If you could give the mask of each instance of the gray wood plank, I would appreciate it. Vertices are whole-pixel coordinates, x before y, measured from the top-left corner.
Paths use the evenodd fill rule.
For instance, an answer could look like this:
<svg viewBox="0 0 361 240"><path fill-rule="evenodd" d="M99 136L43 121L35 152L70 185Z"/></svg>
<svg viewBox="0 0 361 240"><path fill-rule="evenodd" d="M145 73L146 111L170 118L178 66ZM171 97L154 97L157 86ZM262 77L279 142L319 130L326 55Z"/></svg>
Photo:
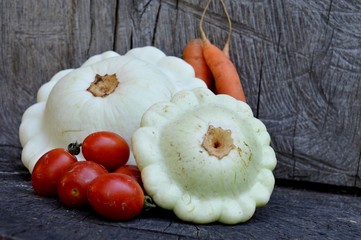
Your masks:
<svg viewBox="0 0 361 240"><path fill-rule="evenodd" d="M44 83L48 81L58 70L77 67L91 55L107 50L112 49L113 45L116 9L114 0L89 2L90 1L25 1L17 0L13 1L4 0L0 2L0 20L1 24L0 41L0 80L1 84L0 105L0 146L13 146L19 148L18 129L22 115L26 108L35 102L37 90Z"/></svg>
<svg viewBox="0 0 361 240"><path fill-rule="evenodd" d="M361 75L360 60L356 58L360 53L360 24L361 16L358 12L360 5L355 3L324 1L274 1L270 2L234 1L226 1L231 14L234 29L231 47L231 55L241 75L250 104L256 116L265 122L272 136L272 143L277 152L279 163L275 173L277 177L282 178L350 186L360 186L360 177L359 172L361 144L360 120L361 110L360 85ZM155 26L156 32L154 42L146 41L147 44L155 44L171 54L180 56L182 48L189 39L199 36L198 24L205 2L193 1L169 1L162 2L157 12L142 10L144 13L139 21L150 18L149 14L159 16ZM220 4L213 2L206 17L204 26L209 38L217 45L221 47L227 33L227 23Z"/></svg>
<svg viewBox="0 0 361 240"><path fill-rule="evenodd" d="M15 174L0 172L0 194L1 198L0 209L0 239L7 239L102 239L235 239L343 239L347 240L358 239L361 235L360 195L350 194L335 194L282 187L276 187L269 204L264 207L257 209L251 220L243 224L228 226L216 223L203 225L193 224L180 221L172 212L156 209L149 212L144 212L134 219L127 222L112 222L101 218L89 209L73 209L62 206L57 199L38 197L34 193L29 180L29 173L15 173Z"/></svg>
<svg viewBox="0 0 361 240"><path fill-rule="evenodd" d="M275 172L277 178L361 187L361 123L361 61L359 57L361 53L360 2L322 0L318 1L306 1L282 0L268 1L225 0L232 20L233 30L231 45L231 57L240 73L249 103L255 113L268 127L278 159L278 165ZM0 104L0 153L6 157L8 147L17 149L19 155L21 150L18 138L18 129L22 114L27 107L34 103L37 89L58 71L67 68L77 67L89 56L112 49L122 54L131 48L152 44L170 55L180 56L183 48L188 40L199 36L199 21L206 1L192 0L152 0L130 1L126 0L88 1L68 1L58 2L42 0L37 1L1 0L0 5L0 81L1 85ZM214 0L205 19L204 26L208 36L217 46L222 47L228 31L228 25L220 3Z"/></svg>

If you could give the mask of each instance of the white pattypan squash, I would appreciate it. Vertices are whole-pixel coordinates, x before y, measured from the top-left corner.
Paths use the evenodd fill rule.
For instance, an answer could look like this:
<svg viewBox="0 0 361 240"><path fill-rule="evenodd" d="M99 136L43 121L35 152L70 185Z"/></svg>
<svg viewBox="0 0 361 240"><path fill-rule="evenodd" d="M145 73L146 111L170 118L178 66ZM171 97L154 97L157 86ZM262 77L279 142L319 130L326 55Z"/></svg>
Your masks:
<svg viewBox="0 0 361 240"><path fill-rule="evenodd" d="M227 224L235 224L249 220L253 216L256 207L264 205L268 202L274 187L275 180L272 172L276 164L275 152L270 145L270 137L264 124L253 116L251 109L247 104L226 95L215 95L209 90L205 88L199 88L177 93L171 101L154 104L142 117L141 126L132 136L132 142L133 152L138 166L141 171L142 180L146 191L158 206L169 210L173 210L180 219L197 223L208 223L217 221Z"/></svg>
<svg viewBox="0 0 361 240"><path fill-rule="evenodd" d="M22 156L22 162L31 172L39 157L47 151L57 147L67 148L68 144L76 141L81 143L88 134L97 131L110 131L118 133L130 144L131 135L139 127L141 116L153 103L169 100L177 91L199 87L206 87L202 80L195 78L193 68L181 59L166 55L161 51L153 46L132 49L123 56L111 51L91 57L80 67L76 69L69 69L61 71L39 89L37 97L38 102L30 107L24 112L19 131L20 142L23 147ZM129 164L136 164L132 154ZM82 159L81 154L77 158Z"/></svg>

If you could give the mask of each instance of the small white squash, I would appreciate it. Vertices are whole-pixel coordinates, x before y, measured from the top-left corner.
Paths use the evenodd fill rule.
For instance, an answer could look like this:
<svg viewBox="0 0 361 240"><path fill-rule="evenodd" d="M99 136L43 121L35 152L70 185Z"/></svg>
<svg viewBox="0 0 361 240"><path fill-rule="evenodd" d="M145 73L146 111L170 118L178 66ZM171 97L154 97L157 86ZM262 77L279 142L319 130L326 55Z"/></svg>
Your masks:
<svg viewBox="0 0 361 240"><path fill-rule="evenodd" d="M205 88L198 88L192 90L179 92L173 97L172 101L157 103L147 110L143 116L140 128L133 134L132 141L133 152L138 166L141 171L142 180L146 191L158 206L166 209L173 210L180 219L200 224L218 221L227 224L234 224L247 221L253 216L256 207L264 205L268 202L274 187L275 180L272 171L277 163L274 151L270 145L270 137L264 124L253 116L250 106L227 95L215 95L209 90Z"/></svg>
<svg viewBox="0 0 361 240"><path fill-rule="evenodd" d="M69 69L61 71L39 89L37 97L37 103L31 106L24 112L19 131L20 142L23 147L22 156L22 162L31 172L39 157L47 151L56 147L66 148L68 144L75 141L80 142L89 134L96 131L112 131L119 134L130 144L131 135L139 126L141 117L146 110L156 102L169 100L177 91L199 87L206 87L202 80L195 78L193 68L181 59L165 55L162 51L154 47L147 46L133 49L123 55L110 51L91 57L80 67L76 69ZM129 163L134 164L134 159L132 154ZM83 159L80 154L77 159Z"/></svg>

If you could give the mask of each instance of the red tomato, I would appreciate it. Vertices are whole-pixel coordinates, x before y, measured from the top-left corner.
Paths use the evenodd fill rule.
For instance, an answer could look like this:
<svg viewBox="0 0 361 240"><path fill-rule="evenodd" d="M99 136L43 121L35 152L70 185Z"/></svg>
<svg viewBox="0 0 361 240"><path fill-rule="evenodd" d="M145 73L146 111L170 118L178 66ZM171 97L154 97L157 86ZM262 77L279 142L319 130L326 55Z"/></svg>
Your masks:
<svg viewBox="0 0 361 240"><path fill-rule="evenodd" d="M89 161L93 161L98 163L102 165L109 171L113 171L121 166L125 165L128 160L130 155L130 151L129 146L125 140L120 136L116 133L110 132L100 131L102 132L96 132L89 135L85 138L82 144L82 152L85 159Z"/></svg>
<svg viewBox="0 0 361 240"><path fill-rule="evenodd" d="M138 183L132 178L124 174L116 173L109 173L107 174L101 175L92 181L88 189L88 200L95 211L100 215L111 220L122 221L126 221L132 219L140 213L143 207L144 201L144 192Z"/></svg>
<svg viewBox="0 0 361 240"><path fill-rule="evenodd" d="M141 173L139 169L136 165L124 165L114 171L116 173L120 173L125 174L132 177L133 178L139 183L142 188L143 188L143 185L141 177Z"/></svg>
<svg viewBox="0 0 361 240"><path fill-rule="evenodd" d="M51 197L55 197L57 194L57 184L60 178L69 168L73 163L77 162L77 158L69 153L64 149L60 148L56 148L47 152L42 156L40 158L35 165L31 176L31 180L33 188L36 194L42 196Z"/></svg>
<svg viewBox="0 0 361 240"><path fill-rule="evenodd" d="M77 207L86 206L88 203L87 196L87 192L90 182L100 175L108 173L108 171L101 165L94 162L88 161L80 161L73 164L70 168L60 179L57 186L58 197L63 204L69 207Z"/></svg>

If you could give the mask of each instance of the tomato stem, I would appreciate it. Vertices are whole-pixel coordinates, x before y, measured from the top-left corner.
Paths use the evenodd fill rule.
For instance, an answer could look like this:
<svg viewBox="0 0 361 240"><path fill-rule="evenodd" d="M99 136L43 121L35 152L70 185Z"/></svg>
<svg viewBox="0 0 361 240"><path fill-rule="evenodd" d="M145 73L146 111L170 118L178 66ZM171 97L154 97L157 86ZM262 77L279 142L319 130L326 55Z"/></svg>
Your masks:
<svg viewBox="0 0 361 240"><path fill-rule="evenodd" d="M157 207L157 206L154 202L152 198L148 195L145 195L144 198L144 203L143 210L145 211L149 211Z"/></svg>
<svg viewBox="0 0 361 240"><path fill-rule="evenodd" d="M79 154L80 152L80 150L82 143L77 143L77 141L74 143L70 143L68 146L67 150L70 154L74 155L74 156Z"/></svg>

